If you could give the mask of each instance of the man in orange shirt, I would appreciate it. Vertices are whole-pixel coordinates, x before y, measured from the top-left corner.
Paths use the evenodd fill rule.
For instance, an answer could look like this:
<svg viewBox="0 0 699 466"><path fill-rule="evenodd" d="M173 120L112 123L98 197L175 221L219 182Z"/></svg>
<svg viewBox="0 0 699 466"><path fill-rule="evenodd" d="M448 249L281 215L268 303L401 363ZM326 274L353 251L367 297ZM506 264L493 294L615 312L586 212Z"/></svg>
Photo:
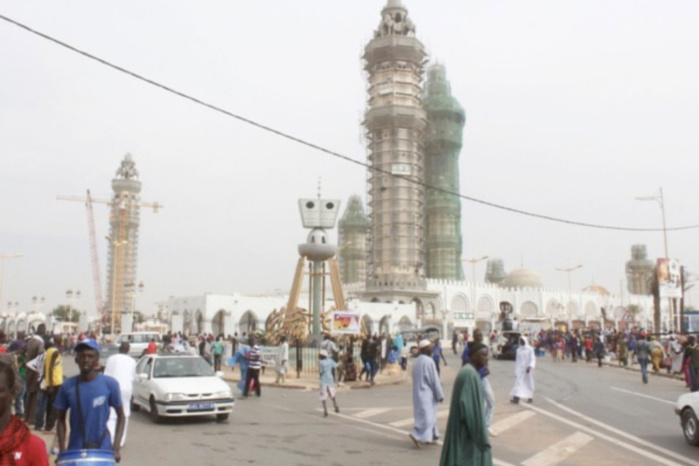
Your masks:
<svg viewBox="0 0 699 466"><path fill-rule="evenodd" d="M154 339L151 339L146 350L146 353L149 354L153 354L157 353L157 345Z"/></svg>

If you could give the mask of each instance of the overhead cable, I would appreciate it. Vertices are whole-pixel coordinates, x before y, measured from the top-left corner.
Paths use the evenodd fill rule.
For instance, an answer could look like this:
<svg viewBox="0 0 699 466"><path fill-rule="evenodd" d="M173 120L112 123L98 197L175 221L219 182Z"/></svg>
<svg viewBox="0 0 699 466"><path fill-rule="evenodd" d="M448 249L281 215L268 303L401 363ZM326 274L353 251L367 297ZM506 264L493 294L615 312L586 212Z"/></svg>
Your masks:
<svg viewBox="0 0 699 466"><path fill-rule="evenodd" d="M0 14L1 19L31 33L108 67L182 98L190 101L209 109L289 140L375 172L402 179L410 183L421 186L430 190L457 197L461 199L505 211L535 218L581 227L621 231L644 232L654 232L663 231L663 228L641 228L598 224L571 220L528 211L499 204L427 184L371 165L331 150L306 140L273 128L199 99L122 67L32 28L20 22ZM677 231L695 229L699 228L699 225L687 225L683 226L666 228L667 231Z"/></svg>

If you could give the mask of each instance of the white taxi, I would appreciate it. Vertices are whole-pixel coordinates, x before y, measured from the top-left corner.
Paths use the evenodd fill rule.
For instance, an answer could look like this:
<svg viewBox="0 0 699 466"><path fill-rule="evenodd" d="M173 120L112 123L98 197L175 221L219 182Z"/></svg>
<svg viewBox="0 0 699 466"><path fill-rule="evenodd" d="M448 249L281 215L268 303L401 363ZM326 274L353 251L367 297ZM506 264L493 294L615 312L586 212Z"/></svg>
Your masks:
<svg viewBox="0 0 699 466"><path fill-rule="evenodd" d="M133 385L132 411L137 411L142 407L148 410L153 421L157 422L165 417L174 417L215 415L218 421L224 421L228 419L234 405L234 399L231 387L222 378L223 372L214 372L210 365L200 356L184 354L170 355L148 354L139 361L136 367L137 378Z"/></svg>

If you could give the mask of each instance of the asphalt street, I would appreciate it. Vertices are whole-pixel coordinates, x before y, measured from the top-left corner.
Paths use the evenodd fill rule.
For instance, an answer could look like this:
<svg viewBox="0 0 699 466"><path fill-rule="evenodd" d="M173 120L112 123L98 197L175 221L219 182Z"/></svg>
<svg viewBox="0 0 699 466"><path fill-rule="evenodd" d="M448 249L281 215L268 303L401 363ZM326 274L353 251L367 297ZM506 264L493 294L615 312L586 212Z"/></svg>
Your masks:
<svg viewBox="0 0 699 466"><path fill-rule="evenodd" d="M426 446L417 450L407 436L413 424L411 384L401 385L338 391L340 413L324 418L316 391L263 387L262 397L238 400L229 423L216 423L213 418L168 420L153 424L146 413L133 413L130 420L127 443L123 451L122 465L203 465L244 464L305 466L310 465L437 465L441 446ZM697 458L698 449L685 444L677 417L673 410L674 402L685 389L681 381L652 376L649 385L642 384L639 373L588 363L554 363L544 358L536 369L536 397L533 404L510 405L508 394L513 382L513 363L509 361L490 361L491 379L497 401L493 428L499 434L491 440L495 464L535 466L554 465L699 465ZM448 355L449 366L442 368L442 381L449 401L454 376L460 365L457 357ZM445 429L448 401L439 410L441 429Z"/></svg>

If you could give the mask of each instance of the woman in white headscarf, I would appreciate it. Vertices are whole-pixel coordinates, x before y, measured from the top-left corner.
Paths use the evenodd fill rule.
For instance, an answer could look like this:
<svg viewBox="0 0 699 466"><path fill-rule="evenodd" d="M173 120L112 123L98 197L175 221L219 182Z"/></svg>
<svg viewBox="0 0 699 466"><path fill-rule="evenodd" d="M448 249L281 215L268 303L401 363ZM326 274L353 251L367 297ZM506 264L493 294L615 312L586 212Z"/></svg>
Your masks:
<svg viewBox="0 0 699 466"><path fill-rule="evenodd" d="M519 346L516 353L515 372L516 377L514 386L510 394L512 396L511 403L517 404L521 398L533 403L534 387L534 369L536 364L536 360L533 348L529 344L526 336L521 336L519 340Z"/></svg>

